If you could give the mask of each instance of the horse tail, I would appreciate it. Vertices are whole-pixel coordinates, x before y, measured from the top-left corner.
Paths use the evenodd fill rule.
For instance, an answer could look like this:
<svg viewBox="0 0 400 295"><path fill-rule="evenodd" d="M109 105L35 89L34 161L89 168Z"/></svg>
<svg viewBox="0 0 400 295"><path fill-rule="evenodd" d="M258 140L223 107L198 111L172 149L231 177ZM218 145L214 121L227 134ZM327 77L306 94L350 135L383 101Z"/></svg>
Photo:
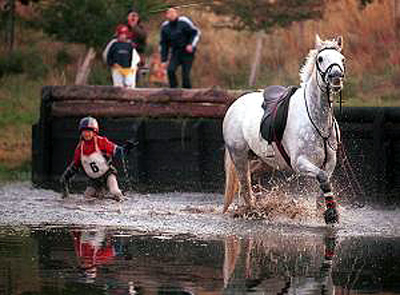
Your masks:
<svg viewBox="0 0 400 295"><path fill-rule="evenodd" d="M239 183L238 179L233 162L228 150L226 148L225 151L225 185L224 204L223 213L225 213L233 201L236 191L237 193Z"/></svg>

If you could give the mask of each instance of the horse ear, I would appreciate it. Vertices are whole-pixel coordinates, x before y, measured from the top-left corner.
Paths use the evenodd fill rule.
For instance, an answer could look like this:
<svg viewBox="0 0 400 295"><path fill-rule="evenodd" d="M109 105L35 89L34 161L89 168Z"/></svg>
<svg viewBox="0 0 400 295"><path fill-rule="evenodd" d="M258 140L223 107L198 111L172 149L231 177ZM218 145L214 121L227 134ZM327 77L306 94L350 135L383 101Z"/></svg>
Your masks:
<svg viewBox="0 0 400 295"><path fill-rule="evenodd" d="M337 44L340 48L341 51L343 48L343 38L342 36L338 36L336 39Z"/></svg>
<svg viewBox="0 0 400 295"><path fill-rule="evenodd" d="M321 46L322 42L322 41L319 35L317 34L316 33L315 40L315 47L318 48Z"/></svg>

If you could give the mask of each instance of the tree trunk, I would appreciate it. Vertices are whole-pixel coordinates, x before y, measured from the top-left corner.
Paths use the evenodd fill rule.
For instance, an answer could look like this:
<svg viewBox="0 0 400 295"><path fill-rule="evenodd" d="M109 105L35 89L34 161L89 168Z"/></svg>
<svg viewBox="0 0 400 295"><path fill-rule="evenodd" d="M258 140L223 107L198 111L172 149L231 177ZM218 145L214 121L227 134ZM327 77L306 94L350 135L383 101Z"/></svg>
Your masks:
<svg viewBox="0 0 400 295"><path fill-rule="evenodd" d="M304 44L305 36L305 32L304 23L303 21L299 21L298 24L298 48L300 52L303 52L305 47Z"/></svg>
<svg viewBox="0 0 400 295"><path fill-rule="evenodd" d="M87 85L88 81L88 79L91 69L92 62L94 59L96 55L96 53L93 47L90 47L87 52L83 62L79 64L79 65L75 81L75 85Z"/></svg>
<svg viewBox="0 0 400 295"><path fill-rule="evenodd" d="M397 35L398 38L400 38L400 0L394 0L394 10L393 8L394 14L394 19L395 31Z"/></svg>
<svg viewBox="0 0 400 295"><path fill-rule="evenodd" d="M259 63L260 65L262 51L263 47L264 32L262 31L261 31L257 33L257 38L256 49L253 62L252 64L251 71L248 84L250 85L248 86L254 86L256 82L257 78L257 72Z"/></svg>
<svg viewBox="0 0 400 295"><path fill-rule="evenodd" d="M5 5L6 13L6 17L5 38L5 42L6 48L10 53L13 49L14 45L14 41L15 21L15 0L8 0Z"/></svg>

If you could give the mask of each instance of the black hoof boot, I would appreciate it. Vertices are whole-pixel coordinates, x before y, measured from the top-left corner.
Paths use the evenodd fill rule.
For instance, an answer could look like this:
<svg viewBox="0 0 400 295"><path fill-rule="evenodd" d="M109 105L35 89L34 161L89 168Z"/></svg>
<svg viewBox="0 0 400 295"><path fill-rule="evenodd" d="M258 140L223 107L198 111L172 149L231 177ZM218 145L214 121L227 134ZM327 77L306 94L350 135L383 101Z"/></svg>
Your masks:
<svg viewBox="0 0 400 295"><path fill-rule="evenodd" d="M324 217L326 224L334 224L339 222L339 216L338 212L336 208L328 208L324 213Z"/></svg>

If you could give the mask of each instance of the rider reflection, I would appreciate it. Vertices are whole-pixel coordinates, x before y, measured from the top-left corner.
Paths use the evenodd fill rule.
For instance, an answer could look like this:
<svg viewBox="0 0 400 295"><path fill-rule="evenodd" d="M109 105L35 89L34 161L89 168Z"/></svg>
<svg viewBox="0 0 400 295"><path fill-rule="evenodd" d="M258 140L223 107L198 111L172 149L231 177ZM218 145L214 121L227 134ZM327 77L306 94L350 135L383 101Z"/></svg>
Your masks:
<svg viewBox="0 0 400 295"><path fill-rule="evenodd" d="M97 270L98 266L110 263L113 259L116 253L112 244L110 240L106 239L105 230L103 229L98 229L94 230L73 230L72 233L74 240L74 247L80 268L83 273L86 283L93 283L97 277Z"/></svg>

